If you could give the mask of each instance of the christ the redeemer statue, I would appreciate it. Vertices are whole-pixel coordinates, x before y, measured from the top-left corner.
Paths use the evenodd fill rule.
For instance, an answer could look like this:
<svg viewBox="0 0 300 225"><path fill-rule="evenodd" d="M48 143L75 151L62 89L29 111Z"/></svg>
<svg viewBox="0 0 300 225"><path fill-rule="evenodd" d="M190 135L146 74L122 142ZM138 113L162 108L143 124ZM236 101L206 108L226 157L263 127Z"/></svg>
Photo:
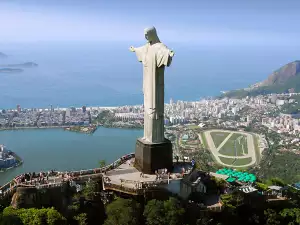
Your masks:
<svg viewBox="0 0 300 225"><path fill-rule="evenodd" d="M143 82L144 104L144 134L143 141L150 143L161 143L165 141L164 134L164 73L165 67L170 65L174 52L167 48L164 44L160 42L155 28L151 27L144 30L146 40L149 41L143 46L136 48L132 46L130 47L130 51L135 52L139 62L142 62L143 66Z"/></svg>

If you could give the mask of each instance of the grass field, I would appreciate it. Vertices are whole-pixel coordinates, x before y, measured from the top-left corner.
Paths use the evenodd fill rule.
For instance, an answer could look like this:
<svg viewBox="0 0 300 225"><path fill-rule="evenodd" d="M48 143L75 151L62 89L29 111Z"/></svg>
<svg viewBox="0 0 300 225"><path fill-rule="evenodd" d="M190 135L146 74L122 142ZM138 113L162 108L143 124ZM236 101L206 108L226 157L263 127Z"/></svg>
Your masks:
<svg viewBox="0 0 300 225"><path fill-rule="evenodd" d="M235 160L235 158L231 158L219 157L219 158L221 161L222 162L225 164L230 165L232 165Z"/></svg>
<svg viewBox="0 0 300 225"><path fill-rule="evenodd" d="M204 147L204 148L208 149L208 145L206 140L205 135L202 131L200 134L201 136L201 141Z"/></svg>
<svg viewBox="0 0 300 225"><path fill-rule="evenodd" d="M258 144L258 137L257 136L253 134L254 144L255 149L256 153L256 159L257 163L259 163L261 158L260 157L260 150Z"/></svg>
<svg viewBox="0 0 300 225"><path fill-rule="evenodd" d="M251 157L247 158L237 158L233 165L237 166L241 166L246 165L250 163L251 163L252 159Z"/></svg>
<svg viewBox="0 0 300 225"><path fill-rule="evenodd" d="M232 165L239 166L247 165L247 164L251 163L252 160L251 157L247 158L231 158L219 157L222 162L228 165Z"/></svg>
<svg viewBox="0 0 300 225"><path fill-rule="evenodd" d="M221 154L231 156L243 156L243 155L248 153L247 142L247 138L246 136L242 134L238 134L234 133L222 147L219 152Z"/></svg>
<svg viewBox="0 0 300 225"><path fill-rule="evenodd" d="M218 148L220 145L230 133L226 132L212 132L210 133L216 148Z"/></svg>

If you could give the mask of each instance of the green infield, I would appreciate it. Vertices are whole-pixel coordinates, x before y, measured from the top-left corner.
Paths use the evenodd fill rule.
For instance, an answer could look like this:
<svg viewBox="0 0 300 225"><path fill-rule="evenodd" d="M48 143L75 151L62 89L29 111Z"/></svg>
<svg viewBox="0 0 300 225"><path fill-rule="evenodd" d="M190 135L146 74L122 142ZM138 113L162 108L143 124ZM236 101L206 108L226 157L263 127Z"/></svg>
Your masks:
<svg viewBox="0 0 300 225"><path fill-rule="evenodd" d="M251 163L252 159L251 157L245 158L231 158L219 157L221 161L222 162L227 165L232 166L230 165L235 166L243 166L248 164Z"/></svg>
<svg viewBox="0 0 300 225"><path fill-rule="evenodd" d="M219 152L220 154L230 156L242 156L248 154L247 140L247 136L246 135L234 133L227 141L222 147Z"/></svg>
<svg viewBox="0 0 300 225"><path fill-rule="evenodd" d="M250 163L251 163L252 159L253 158L249 157L247 158L237 158L235 162L232 164L235 166L241 166L246 165Z"/></svg>
<svg viewBox="0 0 300 225"><path fill-rule="evenodd" d="M235 159L236 158L227 158L219 156L219 158L221 161L223 163L227 165L232 165L234 163Z"/></svg>
<svg viewBox="0 0 300 225"><path fill-rule="evenodd" d="M220 145L230 133L228 132L211 132L210 134L214 143L214 144L217 149Z"/></svg>

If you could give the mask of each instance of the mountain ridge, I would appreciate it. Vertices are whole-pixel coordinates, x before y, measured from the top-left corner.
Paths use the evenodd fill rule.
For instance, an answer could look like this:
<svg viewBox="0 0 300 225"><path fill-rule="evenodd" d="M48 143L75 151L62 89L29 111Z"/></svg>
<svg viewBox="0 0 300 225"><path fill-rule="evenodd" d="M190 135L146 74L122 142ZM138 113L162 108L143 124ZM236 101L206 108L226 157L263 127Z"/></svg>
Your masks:
<svg viewBox="0 0 300 225"><path fill-rule="evenodd" d="M283 84L290 78L296 76L300 73L300 60L296 60L294 61L289 63L283 66L276 70L270 75L269 75L267 79L261 82L251 85L254 87L258 87L274 85L279 84Z"/></svg>
<svg viewBox="0 0 300 225"><path fill-rule="evenodd" d="M2 52L0 52L0 58L6 58L8 56Z"/></svg>
<svg viewBox="0 0 300 225"><path fill-rule="evenodd" d="M221 97L236 97L240 98L248 96L255 96L264 94L279 93L300 92L300 60L295 60L295 61L288 63L276 70L267 77L267 79L252 85L250 87L236 90L229 91L223 94Z"/></svg>

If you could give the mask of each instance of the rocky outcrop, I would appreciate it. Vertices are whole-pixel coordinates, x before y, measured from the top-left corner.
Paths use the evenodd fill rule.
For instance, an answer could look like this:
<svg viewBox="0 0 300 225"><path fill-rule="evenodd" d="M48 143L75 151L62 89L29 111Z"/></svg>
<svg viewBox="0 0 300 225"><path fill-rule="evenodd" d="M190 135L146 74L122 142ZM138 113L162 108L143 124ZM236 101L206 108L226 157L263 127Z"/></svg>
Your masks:
<svg viewBox="0 0 300 225"><path fill-rule="evenodd" d="M34 187L18 187L12 198L11 202L11 206L17 209L20 208L31 208L54 207L58 210L64 210L68 204L72 195L72 191L69 185L65 183L65 185L59 187L55 187L42 189L38 189Z"/></svg>
<svg viewBox="0 0 300 225"><path fill-rule="evenodd" d="M37 195L38 193L36 188L26 187L19 187L15 193L12 198L11 205L13 207L17 209L20 208L28 208L35 207L38 205L37 202Z"/></svg>

